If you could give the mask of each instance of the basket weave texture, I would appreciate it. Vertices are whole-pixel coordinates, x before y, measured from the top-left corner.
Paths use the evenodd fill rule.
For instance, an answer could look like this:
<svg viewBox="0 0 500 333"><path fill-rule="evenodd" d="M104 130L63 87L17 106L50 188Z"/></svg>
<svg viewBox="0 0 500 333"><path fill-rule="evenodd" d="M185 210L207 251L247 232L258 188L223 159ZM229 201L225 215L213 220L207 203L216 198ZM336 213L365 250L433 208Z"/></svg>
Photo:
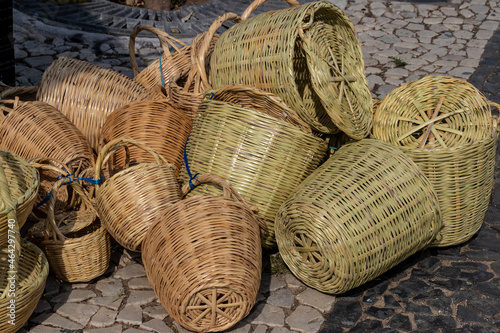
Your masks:
<svg viewBox="0 0 500 333"><path fill-rule="evenodd" d="M274 231L274 221L277 210L299 183L318 167L326 154L327 146L325 141L310 134L302 129L307 127L294 112L286 107L278 98L254 88L236 86L217 91L208 91L201 105L186 147L188 166L193 173L208 173L224 176L249 204L258 206L259 214L267 222L267 232L262 243L267 247L275 246ZM189 194L214 193L216 189L206 186L199 186ZM183 168L180 176L187 182L192 175ZM301 127L294 124L302 124Z"/></svg>
<svg viewBox="0 0 500 333"><path fill-rule="evenodd" d="M304 181L281 207L277 214L275 227L277 244L282 257L292 272L306 284L325 293L339 294L356 287L382 274L416 252L426 247L436 236L442 225L437 196L431 184L417 166L396 147L374 139L367 139L345 145Z"/></svg>
<svg viewBox="0 0 500 333"><path fill-rule="evenodd" d="M46 102L59 110L81 131L93 149L98 150L100 130L108 115L118 107L138 99L148 92L143 86L124 75L112 70L99 67L89 62L65 57L61 57L53 62L44 72L37 95L37 100Z"/></svg>
<svg viewBox="0 0 500 333"><path fill-rule="evenodd" d="M198 195L180 201L171 206L151 227L144 242L142 257L148 278L160 302L174 320L187 329L196 332L212 332L223 331L233 326L248 314L254 305L259 288L262 268L261 228L265 228L264 224L256 218L252 208L246 204L244 199L225 181L215 175L199 175L198 180L203 183L213 182L223 188L223 195ZM191 189L187 183L182 190L184 195Z"/></svg>
<svg viewBox="0 0 500 333"><path fill-rule="evenodd" d="M96 161L95 180L100 179L102 167L116 149L126 144L135 146L148 152L155 157L155 163L141 163L124 169L116 173L109 178L97 189L95 202L97 211L102 223L114 239L125 248L132 251L140 252L142 244L147 231L154 219L168 206L180 200L180 187L175 174L176 167L143 143L129 138L119 138L110 141L101 150Z"/></svg>
<svg viewBox="0 0 500 333"><path fill-rule="evenodd" d="M442 237L431 244L440 247L457 245L468 240L480 229L488 206L493 184L493 177L498 134L497 125L491 114L491 103L473 86L468 82L445 76L429 76L422 79L410 82L394 90L386 96L377 108L374 119L373 136L400 147L422 170L436 189L442 211L444 227L440 233Z"/></svg>
<svg viewBox="0 0 500 333"><path fill-rule="evenodd" d="M211 82L214 89L219 89L232 84L243 84L271 92L278 96L305 121L320 133L337 133L340 125L347 134L356 138L365 137L370 129L371 100L368 88L356 90L355 86L362 86L366 84L364 77L364 63L359 44L353 25L342 11L330 2L316 1L297 7L269 12L254 16L232 27L222 34L216 44L211 60L210 69ZM322 29L320 23L333 26L331 29ZM331 37L332 31L343 38ZM323 76L319 74L326 66L327 70ZM341 119L338 113L349 116ZM355 75L355 81L351 82L351 75ZM310 36L309 28L315 36ZM357 94L357 102L352 97ZM315 70L311 73L310 66ZM354 103L348 106L349 101Z"/></svg>
<svg viewBox="0 0 500 333"><path fill-rule="evenodd" d="M115 110L110 114L102 128L101 138L104 144L114 139L124 137L128 137L144 143L149 147L162 156L169 162L175 165L177 169L176 174L179 172L183 159L184 146L192 127L192 123L186 114L177 108L172 106L167 100L158 100L156 101L142 101L132 102ZM131 164L155 162L155 158L150 154L134 146L130 146L130 153ZM118 150L111 158L112 165L124 166L126 157L124 150Z"/></svg>

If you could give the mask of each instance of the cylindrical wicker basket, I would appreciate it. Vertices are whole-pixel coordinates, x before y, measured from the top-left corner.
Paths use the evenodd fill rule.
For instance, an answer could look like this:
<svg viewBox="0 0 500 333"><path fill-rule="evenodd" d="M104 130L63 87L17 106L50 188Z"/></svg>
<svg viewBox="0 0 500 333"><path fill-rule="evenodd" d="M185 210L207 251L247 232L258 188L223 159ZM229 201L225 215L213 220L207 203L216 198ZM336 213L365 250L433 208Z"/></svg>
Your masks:
<svg viewBox="0 0 500 333"><path fill-rule="evenodd" d="M61 57L53 62L44 72L37 95L37 100L45 102L52 105L62 112L83 134L93 149L98 150L100 130L108 115L117 108L139 98L148 92L143 86L124 75L110 69L101 68L89 62L65 57Z"/></svg>
<svg viewBox="0 0 500 333"><path fill-rule="evenodd" d="M327 145L325 141L312 135L309 127L278 98L269 93L253 88L236 86L217 91L208 91L205 99L201 105L186 147L186 153L189 170L182 170L181 175L186 182L191 178L190 171L194 173L208 173L224 176L231 184L250 204L258 207L260 216L264 218L268 227L263 243L267 248L275 245L274 232L274 221L277 210L295 188L304 179L322 162L327 150ZM192 193L209 193L215 189L199 185Z"/></svg>
<svg viewBox="0 0 500 333"><path fill-rule="evenodd" d="M119 138L110 141L101 150L96 161L95 180L101 179L101 169L114 150L126 144L133 145L150 153L155 159L155 163L140 163L120 171L104 181L97 190L95 202L97 211L102 223L115 240L126 249L140 252L143 240L153 220L167 207L180 200L180 187L175 174L176 167L141 142L128 138Z"/></svg>
<svg viewBox="0 0 500 333"><path fill-rule="evenodd" d="M166 210L151 227L144 242L142 257L147 276L160 302L174 320L186 329L197 332L214 332L223 331L233 326L248 314L254 305L259 288L262 268L261 231L266 226L254 216L253 210L237 192L225 180L213 175L202 175L197 178L202 184L212 182L223 188L223 195L200 195L179 201ZM184 195L191 189L187 183L182 190Z"/></svg>
<svg viewBox="0 0 500 333"><path fill-rule="evenodd" d="M278 247L283 259L293 273L306 284L325 293L339 294L356 287L382 274L416 252L426 247L437 236L442 224L437 196L431 184L417 166L397 148L377 140L367 139L345 145L304 181L280 208L276 218L275 230Z"/></svg>
<svg viewBox="0 0 500 333"><path fill-rule="evenodd" d="M316 1L296 7L264 13L253 17L235 25L222 34L216 44L211 60L210 69L211 82L214 89L219 89L232 84L242 84L259 88L276 94L305 121L319 133L335 133L340 129L357 140L366 137L371 129L372 117L371 97L364 73L364 62L359 42L354 27L344 12L330 2L324 1Z"/></svg>
<svg viewBox="0 0 500 333"><path fill-rule="evenodd" d="M17 215L16 219L20 229L23 226L32 210L35 201L39 186L39 176L37 171L26 161L18 156L10 153L0 151L0 165L5 174L9 188L9 192L14 204ZM5 208L5 212L0 215L0 246L5 247L8 241L8 223L7 208Z"/></svg>
<svg viewBox="0 0 500 333"><path fill-rule="evenodd" d="M439 240L434 241L432 245L442 247L460 244L468 240L480 229L488 206L493 184L493 179L497 141L497 126L491 115L491 104L476 88L466 81L444 76L428 76L419 80L413 81L395 89L384 98L375 112L373 132L374 137L397 146L420 167L436 189L442 211L444 227Z"/></svg>
<svg viewBox="0 0 500 333"><path fill-rule="evenodd" d="M110 114L102 128L101 137L102 145L114 139L124 137L129 137L135 140L141 141L161 155L169 162L175 165L177 169L176 174L177 175L182 164L185 143L192 127L192 123L186 114L177 108L172 106L167 100L160 100L156 101L144 101L132 102L124 106L117 109ZM130 153L131 164L155 162L154 156L141 149L131 146ZM119 150L110 158L112 165L124 166L125 162L125 151Z"/></svg>

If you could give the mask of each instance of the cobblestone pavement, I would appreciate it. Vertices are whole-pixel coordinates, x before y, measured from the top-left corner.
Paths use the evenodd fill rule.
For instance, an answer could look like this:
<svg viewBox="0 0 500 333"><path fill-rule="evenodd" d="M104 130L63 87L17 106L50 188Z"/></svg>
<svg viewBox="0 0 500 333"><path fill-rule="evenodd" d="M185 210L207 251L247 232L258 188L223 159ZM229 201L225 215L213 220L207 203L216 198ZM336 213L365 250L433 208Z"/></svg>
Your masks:
<svg viewBox="0 0 500 333"><path fill-rule="evenodd" d="M346 294L334 296L323 294L305 286L289 273L271 275L269 269L264 273L258 302L250 315L231 331L241 333L332 332L500 332L500 188L497 158L495 187L483 227L473 239L463 245L442 249L428 249L418 253L382 276ZM339 3L356 27L365 57L367 77L373 94L381 98L400 84L432 74L443 74L470 81L494 101L499 102L500 78L499 74L500 62L500 3L496 0L451 1L435 3L360 0ZM86 284L59 283L51 274L48 279L45 293L23 332L179 332L187 332L172 320L158 302L147 280L138 254L128 252L115 245L110 269L104 276ZM38 85L43 72L57 56L77 57L131 76L128 54L128 38L56 28L14 9L17 85ZM156 38L138 37L137 47L144 65L160 56ZM398 67L396 61L406 62L406 66Z"/></svg>

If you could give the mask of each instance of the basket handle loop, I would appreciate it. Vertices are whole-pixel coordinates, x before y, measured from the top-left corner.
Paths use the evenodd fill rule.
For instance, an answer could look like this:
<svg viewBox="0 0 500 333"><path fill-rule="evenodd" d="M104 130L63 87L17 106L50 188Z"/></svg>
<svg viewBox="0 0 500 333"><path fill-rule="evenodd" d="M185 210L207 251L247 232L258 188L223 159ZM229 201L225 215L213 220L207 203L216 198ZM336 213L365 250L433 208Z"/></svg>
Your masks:
<svg viewBox="0 0 500 333"><path fill-rule="evenodd" d="M488 103L490 106L496 108L500 113L500 104L490 101L488 101ZM496 125L497 127L500 123L500 115L498 119L497 120Z"/></svg>
<svg viewBox="0 0 500 333"><path fill-rule="evenodd" d="M158 39L160 40L161 46L163 50L166 57L171 57L170 52L170 47L172 47L175 51L179 51L179 49L174 43L174 42L184 47L188 46L185 43L171 36L165 32L159 29L149 25L138 25L131 33L129 43L129 51L131 64L134 77L140 73L136 58L135 51L135 41L137 34L141 31L145 30L153 33L157 35Z"/></svg>
<svg viewBox="0 0 500 333"><path fill-rule="evenodd" d="M254 10L262 4L268 1L269 0L256 0L250 4L241 16L241 21L245 21L251 14ZM300 6L299 2L295 0L283 0L287 3L293 8Z"/></svg>

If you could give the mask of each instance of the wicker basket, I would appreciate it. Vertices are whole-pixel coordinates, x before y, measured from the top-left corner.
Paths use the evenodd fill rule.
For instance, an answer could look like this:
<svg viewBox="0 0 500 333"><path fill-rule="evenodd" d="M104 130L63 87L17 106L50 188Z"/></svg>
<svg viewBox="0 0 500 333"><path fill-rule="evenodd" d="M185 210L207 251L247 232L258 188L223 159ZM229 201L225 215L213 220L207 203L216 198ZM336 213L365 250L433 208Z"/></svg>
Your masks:
<svg viewBox="0 0 500 333"><path fill-rule="evenodd" d="M124 137L129 137L142 142L162 156L169 162L176 166L176 174L177 176L183 160L183 153L186 140L191 130L192 124L191 120L180 110L174 107L166 100L159 100L157 101L146 101L132 102L124 106L119 108L111 113L103 126L101 134L102 145L114 139ZM142 163L149 163L155 161L154 157L150 154L141 149L132 146L130 149L131 164ZM112 165L116 165L123 166L125 162L125 154L123 150L119 150L111 157Z"/></svg>
<svg viewBox="0 0 500 333"><path fill-rule="evenodd" d="M117 242L125 248L134 251L141 251L142 242L151 223L165 208L180 200L180 187L175 174L176 167L172 164L167 162L164 158L142 143L129 138L118 138L111 141L104 146L98 155L95 172L95 180L100 179L102 167L115 149L126 144L133 145L146 151L155 157L155 163L141 163L118 172L108 179L97 189L95 202L98 214L104 226Z"/></svg>
<svg viewBox="0 0 500 333"><path fill-rule="evenodd" d="M87 282L103 274L107 269L109 265L111 250L109 234L100 222L94 207L84 190L71 175L63 176L65 171L59 170L63 178L55 183L49 202L48 217L40 223L44 226L42 237L37 243L47 256L50 266L50 270L54 272L57 277L68 282ZM56 215L54 211L57 191L62 185L70 185L81 200L81 204L76 209ZM33 164L38 168L43 168L44 165Z"/></svg>
<svg viewBox="0 0 500 333"><path fill-rule="evenodd" d="M180 172L183 179L187 181L191 178L191 170L195 173L208 173L225 176L232 185L249 203L258 207L260 216L266 220L268 231L263 241L264 245L271 247L275 245L274 234L274 221L277 210L295 188L304 179L322 162L327 150L327 145L325 141L307 132L307 125L302 122L299 117L277 98L266 92L253 88L236 86L217 91L208 91L201 105L186 147L186 152L189 170ZM191 193L210 193L210 187L200 186Z"/></svg>
<svg viewBox="0 0 500 333"><path fill-rule="evenodd" d="M130 36L129 47L130 59L135 81L147 88L153 87L157 85L167 86L179 74L187 70L191 67L190 52L191 47L169 35L165 32L157 28L146 25L138 25L132 32ZM135 52L135 41L137 34L144 30L153 33L159 38L162 48L164 52L160 59L154 61L146 68L140 72L137 62ZM169 48L172 47L175 51L171 53ZM177 45L181 45L180 49Z"/></svg>
<svg viewBox="0 0 500 333"><path fill-rule="evenodd" d="M498 134L496 124L491 115L491 103L474 87L468 82L445 76L428 76L421 79L408 83L394 90L386 96L377 109L374 120L373 136L384 141L398 146L420 167L436 189L442 210L444 227L441 233L442 238L431 245L443 247L460 244L468 240L480 229L488 206L493 184L493 177Z"/></svg>
<svg viewBox="0 0 500 333"><path fill-rule="evenodd" d="M223 331L233 326L248 314L254 305L259 288L262 268L262 257L259 226L265 228L264 224L256 218L252 208L246 204L244 199L224 180L214 175L202 175L197 178L201 183L214 183L223 188L223 195L201 195L182 200L173 205L153 224L148 232L144 243L142 257L147 276L160 302L174 320L186 329L197 332L210 332ZM187 183L182 190L184 195L191 189Z"/></svg>
<svg viewBox="0 0 500 333"><path fill-rule="evenodd" d="M0 168L0 194L2 210L0 215L8 217L0 222L2 229L8 230L8 245L2 241L0 248L0 316L0 331L7 333L16 332L20 330L28 320L36 307L44 289L49 270L49 265L43 252L36 246L20 238L19 214L16 217L16 200L16 195L11 196L9 191L18 189L12 188L11 169L10 163L5 164L6 159L2 157L2 164ZM19 164L18 161L10 160L13 164ZM18 181L25 182L24 178L19 178ZM5 153L0 153L4 157Z"/></svg>
<svg viewBox="0 0 500 333"><path fill-rule="evenodd" d="M9 192L14 203L17 214L17 222L20 228L23 226L32 210L38 190L39 184L39 176L37 171L28 163L20 157L10 153L0 151L0 165L6 176L9 187ZM8 224L7 226L8 217L6 213L1 215L0 222L0 246L3 247L7 244Z"/></svg>
<svg viewBox="0 0 500 333"><path fill-rule="evenodd" d="M416 252L426 247L437 235L442 225L437 196L431 184L416 165L397 148L377 140L365 139L344 146L304 181L281 207L276 217L275 229L278 247L283 259L293 273L306 284L322 292L336 294L350 290L382 274Z"/></svg>
<svg viewBox="0 0 500 333"><path fill-rule="evenodd" d="M99 67L88 62L65 57L61 57L53 62L43 74L37 95L37 99L52 105L62 112L83 134L93 149L98 150L100 130L107 117L113 110L134 100L138 100L142 96L147 94L147 90L143 86L124 75L112 70Z"/></svg>
<svg viewBox="0 0 500 333"><path fill-rule="evenodd" d="M211 60L211 82L214 89L219 89L232 84L242 84L256 87L276 94L305 121L319 133L336 133L340 129L355 139L366 137L370 129L372 116L371 99L364 73L364 63L359 42L353 26L347 17L338 7L327 1L317 1L300 6L261 14L235 25L223 33L216 44Z"/></svg>

